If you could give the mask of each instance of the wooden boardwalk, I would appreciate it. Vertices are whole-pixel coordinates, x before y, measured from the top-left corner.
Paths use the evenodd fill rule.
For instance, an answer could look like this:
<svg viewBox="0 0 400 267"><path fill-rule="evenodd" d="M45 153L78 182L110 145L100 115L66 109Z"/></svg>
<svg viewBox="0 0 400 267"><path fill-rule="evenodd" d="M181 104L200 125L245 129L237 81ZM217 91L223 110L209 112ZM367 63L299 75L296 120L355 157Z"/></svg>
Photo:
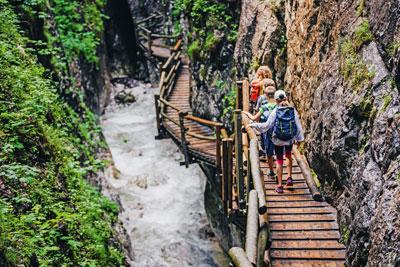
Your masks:
<svg viewBox="0 0 400 267"><path fill-rule="evenodd" d="M269 171L266 163L262 162L261 166L264 179L266 194L268 219L269 219L272 242L271 247L269 252L271 259L272 266L296 266L300 267L323 266L344 266L345 260L345 246L339 243L340 236L337 218L336 210L325 202L314 201L310 191L301 171L295 159L293 165L293 177L294 183L293 190L289 190L285 189L283 194L275 193L276 181L271 179L266 175ZM287 175L285 170L286 166L284 168L284 183L285 185Z"/></svg>
<svg viewBox="0 0 400 267"><path fill-rule="evenodd" d="M294 186L290 191L286 187L283 194L275 193L276 181L271 179L266 175L269 171L266 162L260 162L260 174L264 184L268 223L271 242L264 255L265 262L272 266L295 266L299 267L326 266L345 266L345 246L339 243L340 237L336 210L326 202L314 200L309 185L298 163L294 158L293 171ZM186 152L191 162L198 161L206 162L215 166L218 172L222 171L221 164L221 157L217 157L221 152L219 124L198 118L192 115L190 100L191 91L190 86L190 73L186 58L175 51L173 55L170 49L159 45L157 40L151 48L153 55L159 58L169 58L163 69L164 73L160 79L161 98L156 98L157 120L158 127L162 127L177 144L182 148L186 145ZM232 201L238 201L236 191L232 185ZM284 165L284 184L287 176ZM173 66L174 56L177 62ZM144 42L143 47L149 47ZM236 209L239 205L233 205ZM229 212L233 211L231 206ZM161 99L165 95L165 100Z"/></svg>

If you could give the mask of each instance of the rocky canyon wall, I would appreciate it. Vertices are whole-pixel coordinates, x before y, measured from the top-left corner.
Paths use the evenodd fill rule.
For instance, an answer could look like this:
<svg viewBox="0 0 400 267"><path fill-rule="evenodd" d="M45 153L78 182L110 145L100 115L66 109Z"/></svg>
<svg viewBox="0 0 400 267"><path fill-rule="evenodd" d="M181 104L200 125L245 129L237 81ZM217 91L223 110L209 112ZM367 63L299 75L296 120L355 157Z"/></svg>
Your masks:
<svg viewBox="0 0 400 267"><path fill-rule="evenodd" d="M283 85L298 109L306 132L306 153L311 166L320 178L324 195L338 210L343 243L347 245L347 261L349 266L398 266L400 262L400 107L399 99L400 71L399 63L400 55L400 3L396 0L324 1L320 0L284 1L251 1L242 1L238 41L236 45L235 54L239 76L249 74L255 63L271 65L278 83Z"/></svg>

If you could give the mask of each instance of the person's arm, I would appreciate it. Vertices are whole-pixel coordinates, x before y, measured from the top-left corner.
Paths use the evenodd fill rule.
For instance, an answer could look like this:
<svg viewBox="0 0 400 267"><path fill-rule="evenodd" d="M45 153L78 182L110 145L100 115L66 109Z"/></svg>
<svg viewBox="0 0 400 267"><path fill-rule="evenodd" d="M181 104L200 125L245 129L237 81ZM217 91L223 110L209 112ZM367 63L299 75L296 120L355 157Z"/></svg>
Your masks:
<svg viewBox="0 0 400 267"><path fill-rule="evenodd" d="M262 113L262 111L261 113L262 109L254 115L252 115L252 114L248 112L244 112L249 118L250 120L255 121L256 121L261 117Z"/></svg>
<svg viewBox="0 0 400 267"><path fill-rule="evenodd" d="M297 128L297 133L295 137L295 141L298 142L303 142L304 140L304 135L301 123L299 117L299 116L296 110L295 111L295 121Z"/></svg>
<svg viewBox="0 0 400 267"><path fill-rule="evenodd" d="M276 116L276 108L270 115L267 121L268 122L262 123L252 123L247 126L253 128L257 130L261 133L265 133L266 132L272 128L274 124Z"/></svg>

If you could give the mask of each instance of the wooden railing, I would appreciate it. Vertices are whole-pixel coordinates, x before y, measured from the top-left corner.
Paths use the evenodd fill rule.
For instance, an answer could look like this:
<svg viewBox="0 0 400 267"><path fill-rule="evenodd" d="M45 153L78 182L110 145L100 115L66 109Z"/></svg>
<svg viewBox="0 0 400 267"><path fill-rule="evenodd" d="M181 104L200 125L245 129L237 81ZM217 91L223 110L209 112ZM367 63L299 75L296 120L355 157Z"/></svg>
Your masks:
<svg viewBox="0 0 400 267"><path fill-rule="evenodd" d="M172 40L176 40L178 36L166 34L163 34L159 31L164 28L163 22L165 18L161 13L156 13L146 18L136 21L136 35L138 42L139 47L140 47L151 55L152 53L152 48L154 44L153 41L155 39L166 39L167 42ZM171 47L167 44L162 44L160 43L156 46L168 48Z"/></svg>

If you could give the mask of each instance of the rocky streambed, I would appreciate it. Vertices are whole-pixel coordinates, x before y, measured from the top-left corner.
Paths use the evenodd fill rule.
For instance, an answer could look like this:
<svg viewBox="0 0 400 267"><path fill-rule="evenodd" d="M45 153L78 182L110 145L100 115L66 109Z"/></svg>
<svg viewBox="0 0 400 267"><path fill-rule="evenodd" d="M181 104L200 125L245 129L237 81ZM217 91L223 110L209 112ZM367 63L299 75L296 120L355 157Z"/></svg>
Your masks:
<svg viewBox="0 0 400 267"><path fill-rule="evenodd" d="M206 177L198 166L193 164L187 169L178 165L183 157L171 139L155 140L156 130L155 124L154 95L157 89L132 80L114 85L114 94L123 90L135 96L136 102L128 106L119 105L112 103L102 117L101 123L105 137L111 151L115 166L109 169L103 189L106 194L112 195L119 200L121 207L120 219L127 231L132 249L133 259L129 262L131 266L151 267L162 266L227 266L228 262L210 228L205 211L204 202L204 192L206 181Z"/></svg>

